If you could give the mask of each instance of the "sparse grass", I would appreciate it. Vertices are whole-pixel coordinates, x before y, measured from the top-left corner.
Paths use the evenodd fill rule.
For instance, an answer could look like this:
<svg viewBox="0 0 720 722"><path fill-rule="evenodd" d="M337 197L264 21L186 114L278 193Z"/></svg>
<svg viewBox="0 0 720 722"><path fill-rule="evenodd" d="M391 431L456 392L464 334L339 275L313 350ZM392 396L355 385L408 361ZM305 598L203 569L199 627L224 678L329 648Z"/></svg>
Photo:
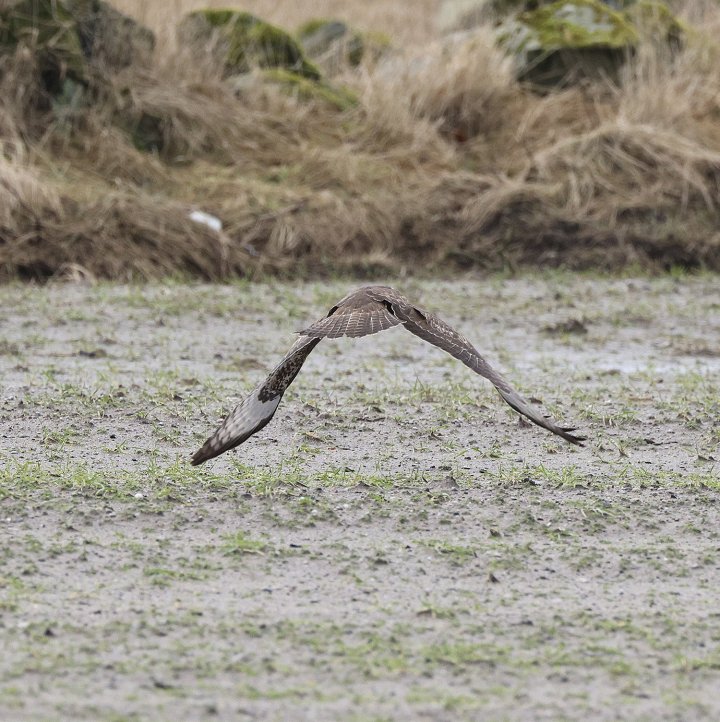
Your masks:
<svg viewBox="0 0 720 722"><path fill-rule="evenodd" d="M50 445L63 446L69 443L78 436L78 432L75 428L67 427L63 429L46 429L43 433L42 441L44 445Z"/></svg>
<svg viewBox="0 0 720 722"><path fill-rule="evenodd" d="M246 533L241 530L231 535L227 535L224 539L222 547L225 554L233 556L239 556L247 554L263 554L268 548L268 544L263 541L249 538Z"/></svg>
<svg viewBox="0 0 720 722"><path fill-rule="evenodd" d="M592 485L591 480L573 464L557 469L549 468L544 465L530 466L526 465L506 466L501 462L491 474L499 483L514 485L535 485L539 486L546 484L556 487L574 488Z"/></svg>
<svg viewBox="0 0 720 722"><path fill-rule="evenodd" d="M425 545L430 549L453 560L453 563L460 565L478 556L475 548L453 543L443 540L427 540L422 542Z"/></svg>
<svg viewBox="0 0 720 722"><path fill-rule="evenodd" d="M205 579L207 575L200 574L196 572L192 572L185 570L172 569L160 567L146 567L142 573L150 580L153 585L165 587L169 586L178 581L197 581Z"/></svg>
<svg viewBox="0 0 720 722"><path fill-rule="evenodd" d="M30 494L37 494L50 499L58 489L92 498L135 500L176 500L181 497L193 498L201 493L224 491L233 495L233 479L213 474L206 470L186 469L186 462L179 460L163 466L152 458L144 468L135 470L95 468L83 462L76 463L66 462L44 465L35 461L22 462L6 461L0 468L0 499L20 499Z"/></svg>
<svg viewBox="0 0 720 722"><path fill-rule="evenodd" d="M517 280L397 283L460 328L524 392L590 437L585 449L570 448L536 427L520 426L492 389L457 362L398 329L357 344L344 339L322 344L291 388L272 424L242 447L200 468L190 467L186 456L287 348L296 319L314 319L345 291L345 283L204 286L12 285L0 287L0 306L15 309L3 325L4 336L21 354L0 354L2 435L0 458L0 599L4 650L0 658L0 708L8 718L134 719L216 717L230 709L291 720L299 708L316 718L397 719L491 718L499 708L510 722L536 714L552 719L593 719L617 708L638 719L667 714L715 719L718 633L713 604L718 584L716 357L674 354L702 317L706 334L715 333L718 286L714 276L670 279L611 279L555 273ZM570 303L591 329L568 356L562 340L537 330L556 321ZM582 417L585 408L607 410L614 422ZM647 304L640 321L622 310ZM492 310L492 316L466 317L467 308ZM106 347L107 357L78 353ZM63 324L69 307L84 309Z"/></svg>

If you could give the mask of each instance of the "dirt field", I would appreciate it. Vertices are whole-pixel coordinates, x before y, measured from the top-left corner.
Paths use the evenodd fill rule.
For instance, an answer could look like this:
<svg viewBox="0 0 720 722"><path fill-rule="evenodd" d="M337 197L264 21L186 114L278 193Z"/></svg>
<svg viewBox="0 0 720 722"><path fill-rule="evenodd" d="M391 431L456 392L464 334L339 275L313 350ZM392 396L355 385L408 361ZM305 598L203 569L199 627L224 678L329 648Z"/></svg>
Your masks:
<svg viewBox="0 0 720 722"><path fill-rule="evenodd" d="M243 446L195 470L186 462L220 418L288 350L294 330L319 317L354 284L304 285L3 286L0 295L0 720L28 720L712 720L720 718L720 450L720 278L605 279L560 275L507 280L436 282L398 281L393 284L461 329L520 390L590 437L586 449L573 448L538 427L522 425L489 385L453 359L398 328L365 340L324 342L315 350L269 426Z"/></svg>

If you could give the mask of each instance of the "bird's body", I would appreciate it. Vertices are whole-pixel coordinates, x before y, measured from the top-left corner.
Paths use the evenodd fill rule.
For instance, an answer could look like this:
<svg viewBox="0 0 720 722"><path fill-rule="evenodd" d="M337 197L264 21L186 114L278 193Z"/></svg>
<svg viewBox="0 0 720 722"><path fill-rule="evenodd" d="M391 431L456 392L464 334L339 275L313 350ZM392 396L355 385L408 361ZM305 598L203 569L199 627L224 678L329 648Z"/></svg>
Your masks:
<svg viewBox="0 0 720 722"><path fill-rule="evenodd" d="M571 443L582 446L584 438L570 434L574 429L559 426L520 396L497 371L489 365L467 339L435 315L416 306L394 289L386 286L365 286L349 294L331 308L327 316L301 331L298 339L280 363L260 385L228 415L218 429L192 458L192 464L197 465L239 445L265 426L272 418L284 393L299 372L308 356L322 338L355 337L370 335L401 324L412 333L445 351L494 384L499 393L510 406L536 424L549 430Z"/></svg>

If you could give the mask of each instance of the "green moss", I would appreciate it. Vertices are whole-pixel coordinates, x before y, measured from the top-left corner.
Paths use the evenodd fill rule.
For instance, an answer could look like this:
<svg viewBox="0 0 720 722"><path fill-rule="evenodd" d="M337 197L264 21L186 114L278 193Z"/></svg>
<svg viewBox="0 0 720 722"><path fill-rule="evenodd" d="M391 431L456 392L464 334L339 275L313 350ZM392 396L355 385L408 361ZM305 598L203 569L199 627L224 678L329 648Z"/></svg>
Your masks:
<svg viewBox="0 0 720 722"><path fill-rule="evenodd" d="M246 16L250 14L246 13L242 13L232 10L216 10L209 9L192 12L190 16L202 16L212 27L216 28L223 27L227 25L236 18L240 20L240 16Z"/></svg>
<svg viewBox="0 0 720 722"><path fill-rule="evenodd" d="M583 78L609 77L617 80L619 71L629 54L643 38L667 43L672 47L677 45L686 31L663 3L652 0L642 0L623 10L615 10L599 0L557 0L557 1L520 14L502 24L497 33L498 42L508 51L521 57L517 78L540 86L556 86L574 82Z"/></svg>
<svg viewBox="0 0 720 722"><path fill-rule="evenodd" d="M86 82L87 72L81 44L73 17L65 5L58 0L22 0L0 14L0 52L12 52L20 44L26 44L34 50L38 63L44 87L53 95L62 91L63 81L67 77L82 83Z"/></svg>
<svg viewBox="0 0 720 722"><path fill-rule="evenodd" d="M599 0L574 0L570 2L560 0L530 12L521 13L518 18L520 22L533 31L532 39L544 49L563 48L581 48L602 46L612 48L621 48L633 45L639 40L638 34L632 23L625 14L614 10Z"/></svg>
<svg viewBox="0 0 720 722"><path fill-rule="evenodd" d="M668 6L664 3L653 0L640 0L628 8L626 14L640 33L647 35L651 33L670 42L679 42L683 36L689 34L690 28L675 17Z"/></svg>
<svg viewBox="0 0 720 722"><path fill-rule="evenodd" d="M222 59L226 75L247 72L256 66L264 68L286 68L305 78L320 79L320 71L306 59L300 46L294 38L282 29L263 21L250 13L227 10L213 10L207 9L193 12L186 16L180 27L181 40L205 42L215 33L219 32Z"/></svg>
<svg viewBox="0 0 720 722"><path fill-rule="evenodd" d="M264 77L269 81L274 82L297 94L300 99L308 101L320 101L340 110L347 110L357 105L358 100L353 92L345 88L333 86L323 81L308 79L296 73L280 68L265 70Z"/></svg>
<svg viewBox="0 0 720 722"><path fill-rule="evenodd" d="M391 46L391 39L389 35L379 31L369 31L363 33L363 37L366 41L384 49L389 49Z"/></svg>
<svg viewBox="0 0 720 722"><path fill-rule="evenodd" d="M626 48L635 46L643 35L650 33L654 36L669 39L681 36L685 29L664 3L646 0L631 5L625 10L615 10L599 0L558 0L552 3L518 14L517 22L529 31L525 33L525 41L518 46L520 50L603 47L608 48Z"/></svg>
<svg viewBox="0 0 720 722"><path fill-rule="evenodd" d="M312 19L303 24L298 28L297 35L303 47L310 57L322 56L334 47L338 47L345 60L352 66L357 66L366 57L376 58L390 46L390 38L386 34L378 32L370 32L362 33L352 29L341 21L329 19Z"/></svg>
<svg viewBox="0 0 720 722"><path fill-rule="evenodd" d="M307 21L299 26L296 34L300 38L304 38L312 35L324 28L335 22L331 19L327 18L315 18Z"/></svg>

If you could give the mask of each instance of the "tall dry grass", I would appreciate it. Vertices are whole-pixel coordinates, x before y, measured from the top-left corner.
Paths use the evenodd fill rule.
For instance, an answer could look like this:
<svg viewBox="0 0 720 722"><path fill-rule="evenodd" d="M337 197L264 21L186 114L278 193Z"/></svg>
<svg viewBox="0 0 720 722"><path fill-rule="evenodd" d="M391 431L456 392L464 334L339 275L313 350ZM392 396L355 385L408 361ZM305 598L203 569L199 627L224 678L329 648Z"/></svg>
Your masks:
<svg viewBox="0 0 720 722"><path fill-rule="evenodd" d="M232 274L312 274L349 271L369 274L390 269L432 273L464 268L494 268L544 264L615 269L634 264L660 269L678 264L720 269L720 233L717 222L720 175L720 10L715 5L685 4L682 11L700 27L683 51L673 52L649 39L627 63L618 84L599 82L539 95L516 83L510 60L496 48L488 26L464 36L440 36L434 28L438 2L403 3L383 2L244 3L242 7L289 28L315 16L341 17L361 28L381 29L393 37L395 49L381 62L346 69L332 80L354 89L359 106L343 113L320 102L304 101L258 79L235 89L221 79L219 69L190 60L171 40L175 21L199 2L182 0L162 4L120 0L115 4L161 32L153 67L130 67L104 77L106 84L92 107L60 123L51 106L42 104L28 57L4 59L1 75L0 141L3 145L0 191L0 274L40 278L71 268L96 277L148 277L180 272L217 280ZM129 124L152 116L162 137L162 152L138 151L116 121L118 111ZM224 221L221 234L188 219L193 208L213 213Z"/></svg>
<svg viewBox="0 0 720 722"><path fill-rule="evenodd" d="M168 0L164 2L148 2L144 0L114 0L112 4L120 10L137 19L155 32L164 51L175 49L174 27L178 19L190 11L202 8L230 8L250 12L270 22L292 31L308 20L319 18L340 18L357 27L387 34L396 45L403 46L419 44L433 38L437 31L436 22L441 0L415 0L408 2L393 0L308 0L304 2L289 0L247 0L242 2L217 0Z"/></svg>

